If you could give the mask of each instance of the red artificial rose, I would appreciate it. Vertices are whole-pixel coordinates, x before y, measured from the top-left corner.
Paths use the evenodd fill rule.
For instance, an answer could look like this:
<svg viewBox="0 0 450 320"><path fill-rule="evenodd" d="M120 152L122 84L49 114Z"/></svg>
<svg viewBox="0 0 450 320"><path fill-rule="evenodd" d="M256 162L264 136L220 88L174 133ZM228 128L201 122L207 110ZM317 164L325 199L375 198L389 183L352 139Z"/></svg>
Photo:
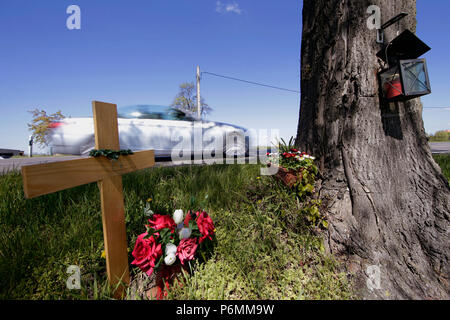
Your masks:
<svg viewBox="0 0 450 320"><path fill-rule="evenodd" d="M135 259L132 263L138 267L149 276L152 274L155 265L155 261L162 255L162 251L161 244L156 243L155 239L153 236L147 239L143 238L147 236L147 233L142 233L144 234L139 235L136 241L134 250L133 250L132 254Z"/></svg>
<svg viewBox="0 0 450 320"><path fill-rule="evenodd" d="M291 152L298 152L298 150L294 148L290 149Z"/></svg>
<svg viewBox="0 0 450 320"><path fill-rule="evenodd" d="M185 261L193 260L198 246L196 242L196 238L188 238L186 239L182 239L179 244L177 248L177 255L183 265Z"/></svg>
<svg viewBox="0 0 450 320"><path fill-rule="evenodd" d="M191 211L187 211L189 212L187 213L184 221L185 226L188 227L189 225L189 221L191 220L195 220L195 219L198 214L198 211L197 214L191 213Z"/></svg>
<svg viewBox="0 0 450 320"><path fill-rule="evenodd" d="M176 225L172 217L168 215L165 215L155 214L148 220L149 222L149 227L154 229L156 230L160 230L165 228L169 228L173 231L175 229Z"/></svg>
<svg viewBox="0 0 450 320"><path fill-rule="evenodd" d="M199 239L199 243L202 243L205 238L210 238L208 239L212 240L212 237L211 237L214 233L215 228L212 220L204 210L198 217L197 219L197 223L199 230L202 235L203 236Z"/></svg>
<svg viewBox="0 0 450 320"><path fill-rule="evenodd" d="M287 153L285 157L289 159L290 158L295 157L295 155L291 153Z"/></svg>

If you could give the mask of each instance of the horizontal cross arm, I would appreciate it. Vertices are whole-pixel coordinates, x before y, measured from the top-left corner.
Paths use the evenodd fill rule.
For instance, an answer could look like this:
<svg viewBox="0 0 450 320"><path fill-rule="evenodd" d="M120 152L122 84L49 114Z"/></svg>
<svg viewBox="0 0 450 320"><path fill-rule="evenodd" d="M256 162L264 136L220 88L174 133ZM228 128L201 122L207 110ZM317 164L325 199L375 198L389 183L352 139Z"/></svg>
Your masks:
<svg viewBox="0 0 450 320"><path fill-rule="evenodd" d="M120 156L116 162L103 157L81 159L26 166L22 166L22 173L23 185L26 198L31 198L98 181L110 177L124 174L153 166L155 163L153 150L136 152L132 155Z"/></svg>

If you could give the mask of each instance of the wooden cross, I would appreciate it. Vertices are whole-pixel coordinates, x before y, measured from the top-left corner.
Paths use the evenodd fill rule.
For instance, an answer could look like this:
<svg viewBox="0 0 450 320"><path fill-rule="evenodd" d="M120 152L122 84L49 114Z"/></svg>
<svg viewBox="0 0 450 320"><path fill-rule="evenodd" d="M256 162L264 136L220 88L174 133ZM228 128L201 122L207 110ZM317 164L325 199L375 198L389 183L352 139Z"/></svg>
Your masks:
<svg viewBox="0 0 450 320"><path fill-rule="evenodd" d="M123 297L124 289L122 283L129 284L129 275L124 207L122 181L122 175L131 172L153 166L155 163L153 150L136 152L132 155L122 156L116 161L112 161L104 157L79 159L75 160L26 166L22 167L23 188L27 199L94 182L98 182L101 198L102 219L108 281L113 288L117 286L114 297ZM102 149L119 150L119 137L116 105L112 104L94 101L92 104L93 108L96 149Z"/></svg>

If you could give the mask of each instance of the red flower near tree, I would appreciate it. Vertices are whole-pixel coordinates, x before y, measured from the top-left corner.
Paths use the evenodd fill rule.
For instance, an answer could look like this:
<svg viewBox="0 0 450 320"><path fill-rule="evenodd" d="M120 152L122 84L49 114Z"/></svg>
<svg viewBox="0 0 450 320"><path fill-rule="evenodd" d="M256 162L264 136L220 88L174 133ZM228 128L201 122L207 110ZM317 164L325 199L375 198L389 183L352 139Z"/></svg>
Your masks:
<svg viewBox="0 0 450 320"><path fill-rule="evenodd" d="M138 266L142 270L148 275L151 275L155 266L155 261L162 255L162 251L161 244L156 242L154 236L147 239L143 239L149 234L144 233L139 235L136 241L134 250L133 250L132 254L135 259L131 264Z"/></svg>
<svg viewBox="0 0 450 320"><path fill-rule="evenodd" d="M152 228L156 230L160 230L165 228L169 228L173 231L176 227L176 225L172 217L168 215L165 215L155 214L148 220L149 224L148 227Z"/></svg>
<svg viewBox="0 0 450 320"><path fill-rule="evenodd" d="M193 260L198 246L196 242L197 238L188 238L186 239L182 239L179 244L177 248L177 255L180 260L180 262L184 265L185 261Z"/></svg>
<svg viewBox="0 0 450 320"><path fill-rule="evenodd" d="M207 238L211 239L212 241L212 236L214 233L215 228L212 220L204 210L197 218L197 223L199 230L202 235L199 240L199 243L201 243Z"/></svg>
<svg viewBox="0 0 450 320"><path fill-rule="evenodd" d="M194 220L195 220L197 215L198 215L198 211L197 213L192 213L191 211L187 211L189 212L187 213L184 221L185 226L188 227L189 225L189 221Z"/></svg>

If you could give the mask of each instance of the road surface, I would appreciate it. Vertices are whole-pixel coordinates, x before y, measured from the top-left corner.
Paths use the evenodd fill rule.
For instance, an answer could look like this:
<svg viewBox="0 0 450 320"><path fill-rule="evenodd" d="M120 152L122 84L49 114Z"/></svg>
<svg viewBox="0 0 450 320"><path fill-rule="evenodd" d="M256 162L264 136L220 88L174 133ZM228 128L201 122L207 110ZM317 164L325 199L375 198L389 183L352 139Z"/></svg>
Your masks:
<svg viewBox="0 0 450 320"><path fill-rule="evenodd" d="M79 156L61 156L57 157L42 157L24 158L20 158L0 159L0 175L15 169L20 170L21 166L59 161L63 161L77 159L82 158ZM187 163L179 162L171 162L170 159L157 159L156 167L163 166L174 166L188 164L212 164L214 161L210 159L198 160L194 160ZM440 143L430 143L432 153L441 154L450 154L450 142L444 142ZM250 157L243 159L239 159L241 162L245 160L245 163L256 163L256 157ZM223 164L225 160L228 163L233 163L236 159L224 159Z"/></svg>
<svg viewBox="0 0 450 320"><path fill-rule="evenodd" d="M78 156L60 156L56 157L42 157L22 158L18 158L0 159L0 174L3 174L7 172L15 170L19 170L22 166L53 162L62 161L72 160L81 158Z"/></svg>
<svg viewBox="0 0 450 320"><path fill-rule="evenodd" d="M78 159L83 158L80 156L60 156L56 157L42 157L24 158L20 158L0 159L0 175L15 170L20 170L22 166L38 164L45 163ZM155 167L177 166L189 164L201 165L206 164L214 164L214 159L209 159L186 161L172 161L168 158L164 158L162 159L156 159ZM219 163L256 163L258 157L251 157L236 159L231 158L223 159L216 162Z"/></svg>
<svg viewBox="0 0 450 320"><path fill-rule="evenodd" d="M431 146L432 153L439 154L441 153L446 154L450 154L450 142L438 142L434 143L430 143L430 148Z"/></svg>

